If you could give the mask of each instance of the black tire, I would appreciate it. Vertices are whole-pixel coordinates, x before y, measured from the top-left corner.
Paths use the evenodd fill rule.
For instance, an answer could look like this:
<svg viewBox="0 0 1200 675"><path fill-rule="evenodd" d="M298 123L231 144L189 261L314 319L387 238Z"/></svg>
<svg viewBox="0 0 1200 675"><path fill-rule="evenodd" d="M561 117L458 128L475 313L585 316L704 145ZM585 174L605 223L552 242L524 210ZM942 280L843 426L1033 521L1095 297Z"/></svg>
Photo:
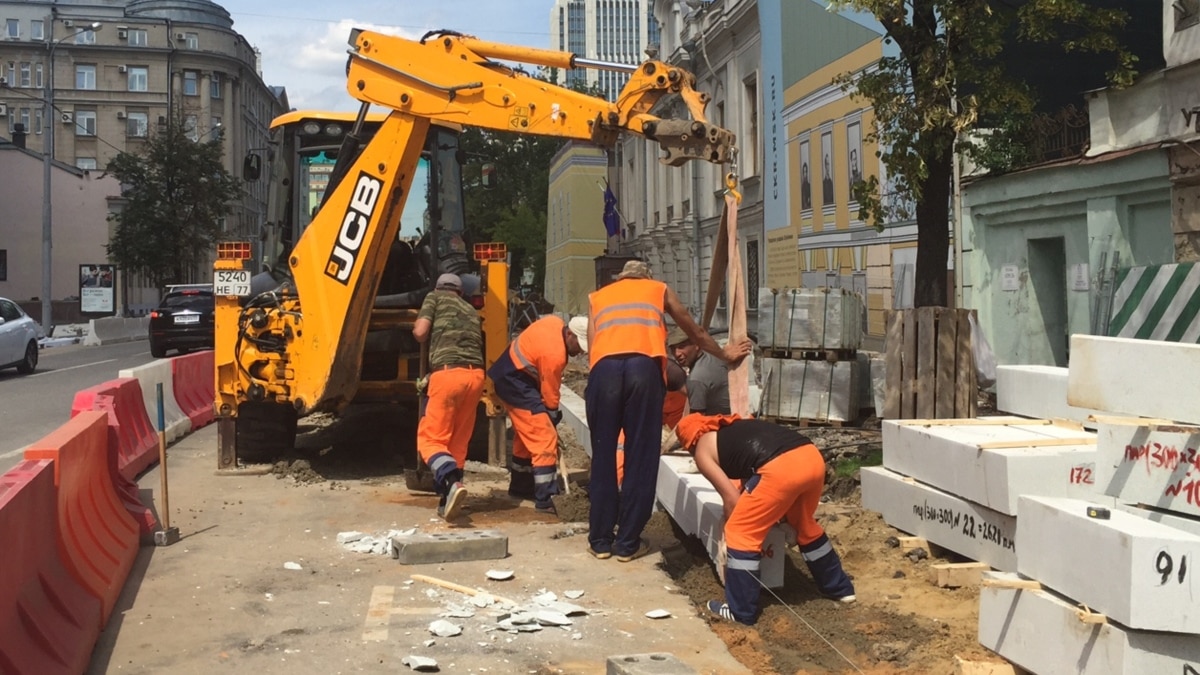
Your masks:
<svg viewBox="0 0 1200 675"><path fill-rule="evenodd" d="M239 405L236 421L236 454L239 459L246 462L260 463L271 462L294 451L297 431L297 414L292 406L284 404L256 402L246 402Z"/></svg>
<svg viewBox="0 0 1200 675"><path fill-rule="evenodd" d="M157 344L152 339L150 342L150 351L153 358L165 358L167 350L165 346Z"/></svg>
<svg viewBox="0 0 1200 675"><path fill-rule="evenodd" d="M34 372L38 364L39 354L37 342L31 339L27 345L24 358L17 366L17 371L21 374L30 374Z"/></svg>

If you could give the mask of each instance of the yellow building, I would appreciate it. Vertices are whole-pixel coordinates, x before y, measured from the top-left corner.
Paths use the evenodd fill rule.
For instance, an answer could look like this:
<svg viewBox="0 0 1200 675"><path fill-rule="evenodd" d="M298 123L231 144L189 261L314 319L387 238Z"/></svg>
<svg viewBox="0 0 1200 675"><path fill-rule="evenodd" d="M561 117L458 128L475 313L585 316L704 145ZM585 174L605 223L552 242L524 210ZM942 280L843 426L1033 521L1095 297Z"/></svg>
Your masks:
<svg viewBox="0 0 1200 675"><path fill-rule="evenodd" d="M545 299L553 304L556 313L587 314L588 294L595 289L595 258L605 253L607 242L602 218L604 210L604 192L608 171L607 155L603 149L577 142L567 142L556 154L550 167L546 243Z"/></svg>

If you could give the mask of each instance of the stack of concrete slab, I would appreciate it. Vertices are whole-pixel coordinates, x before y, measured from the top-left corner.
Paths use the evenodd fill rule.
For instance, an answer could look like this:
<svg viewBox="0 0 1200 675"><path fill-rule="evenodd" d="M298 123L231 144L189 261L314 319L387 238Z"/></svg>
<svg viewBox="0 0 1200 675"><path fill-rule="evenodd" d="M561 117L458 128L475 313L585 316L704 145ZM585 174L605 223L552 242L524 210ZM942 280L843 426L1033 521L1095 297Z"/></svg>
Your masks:
<svg viewBox="0 0 1200 675"><path fill-rule="evenodd" d="M996 368L996 407L998 411L1038 419L1063 419L1076 421L1092 428L1091 416L1110 414L1101 411L1073 406L1067 403L1069 368L1039 365L1004 365Z"/></svg>
<svg viewBox="0 0 1200 675"><path fill-rule="evenodd" d="M1200 345L1073 335L1067 397L1069 406L1144 417L1139 418L1098 417L1095 472L1090 476L1098 495L1089 499L1024 496L1019 499L1017 525L1017 570L1023 578L997 575L985 580L981 597L979 636L981 643L1024 668L1039 673L1200 673L1200 582L1195 578L1200 555L1200 426L1175 422L1200 423L1194 383L1200 375Z"/></svg>
<svg viewBox="0 0 1200 675"><path fill-rule="evenodd" d="M1095 435L1075 425L1014 417L1001 417L970 420L900 420L883 422L883 466L861 470L863 507L880 512L889 524L974 560L1008 571L1016 570L1016 521L1018 497L1024 494L1089 497L1095 493L1091 483L1096 457Z"/></svg>
<svg viewBox="0 0 1200 675"><path fill-rule="evenodd" d="M791 288L775 289L763 287L759 289L758 328L760 347L770 350L825 349L836 350L857 350L862 343L865 308L863 297L854 291L837 288Z"/></svg>
<svg viewBox="0 0 1200 675"><path fill-rule="evenodd" d="M760 416L789 421L854 421L859 415L862 368L859 359L832 362L825 360L800 360L773 358L763 358L762 362L763 372L763 392L760 406Z"/></svg>

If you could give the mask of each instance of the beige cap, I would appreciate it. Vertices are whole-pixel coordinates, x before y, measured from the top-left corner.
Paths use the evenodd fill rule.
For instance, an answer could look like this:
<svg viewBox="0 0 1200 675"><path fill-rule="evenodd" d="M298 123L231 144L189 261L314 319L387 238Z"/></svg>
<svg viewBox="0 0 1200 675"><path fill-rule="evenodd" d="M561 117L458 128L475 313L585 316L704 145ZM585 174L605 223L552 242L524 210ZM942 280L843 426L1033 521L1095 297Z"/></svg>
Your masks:
<svg viewBox="0 0 1200 675"><path fill-rule="evenodd" d="M588 340L587 336L588 326L588 318L585 316L577 316L570 319L568 323L568 328L578 339L581 348L585 354L588 350Z"/></svg>
<svg viewBox="0 0 1200 675"><path fill-rule="evenodd" d="M644 261L636 260L631 260L626 262L621 273L618 275L617 279L635 278L646 279L651 279L649 266Z"/></svg>
<svg viewBox="0 0 1200 675"><path fill-rule="evenodd" d="M444 273L438 277L436 284L436 290L453 290L461 293L462 289L462 283L461 279L458 275L450 273Z"/></svg>
<svg viewBox="0 0 1200 675"><path fill-rule="evenodd" d="M684 332L682 328L677 325L672 325L667 336L667 343L668 347L674 347L674 346L690 342L690 337Z"/></svg>

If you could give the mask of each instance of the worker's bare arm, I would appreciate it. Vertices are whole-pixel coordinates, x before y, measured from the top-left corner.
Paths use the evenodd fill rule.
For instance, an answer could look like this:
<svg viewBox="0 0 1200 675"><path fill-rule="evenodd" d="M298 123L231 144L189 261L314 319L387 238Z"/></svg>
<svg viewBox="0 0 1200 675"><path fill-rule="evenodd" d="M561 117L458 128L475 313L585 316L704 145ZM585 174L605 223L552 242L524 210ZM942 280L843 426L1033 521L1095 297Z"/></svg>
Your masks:
<svg viewBox="0 0 1200 675"><path fill-rule="evenodd" d="M697 443L694 458L698 469L713 486L721 497L724 505L725 517L729 516L740 497L740 492L721 468L719 464L717 448L717 432L709 432L700 437Z"/></svg>
<svg viewBox="0 0 1200 675"><path fill-rule="evenodd" d="M418 318L414 324L412 333L415 340L420 343L426 342L429 336L432 323L429 319L423 318Z"/></svg>
<svg viewBox="0 0 1200 675"><path fill-rule="evenodd" d="M747 337L737 342L731 341L722 349L706 330L700 327L692 318L672 288L668 286L665 291L664 308L694 344L700 347L703 351L712 355L731 365L735 365L751 351L752 343Z"/></svg>

